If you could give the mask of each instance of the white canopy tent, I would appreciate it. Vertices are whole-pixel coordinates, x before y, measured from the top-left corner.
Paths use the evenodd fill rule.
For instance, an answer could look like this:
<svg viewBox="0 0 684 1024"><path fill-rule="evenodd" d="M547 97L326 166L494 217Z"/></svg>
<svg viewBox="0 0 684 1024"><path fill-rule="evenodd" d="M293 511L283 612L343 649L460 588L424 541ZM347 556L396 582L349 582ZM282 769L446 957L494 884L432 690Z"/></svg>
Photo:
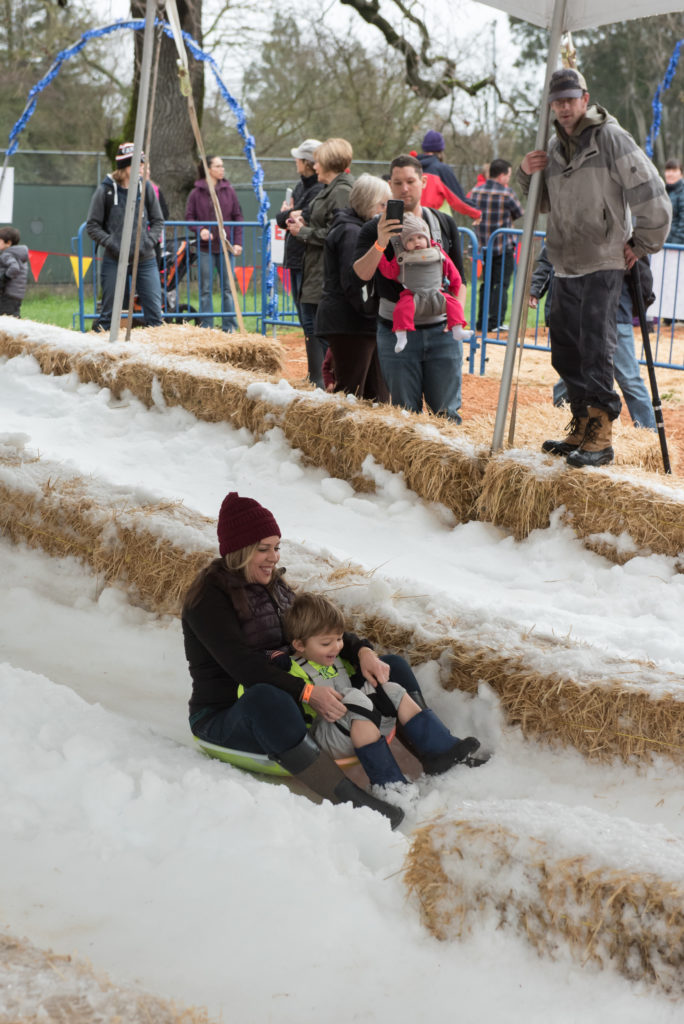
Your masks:
<svg viewBox="0 0 684 1024"><path fill-rule="evenodd" d="M561 39L564 33L639 18L682 11L682 0L480 0L485 4L549 30L549 42L545 80L540 109L541 113L535 148L545 150L548 140L548 91L551 74L557 69ZM511 311L509 336L506 348L492 447L494 451L502 449L512 380L515 355L527 300L527 273L530 262L543 176L538 172L532 178L524 219L519 264Z"/></svg>

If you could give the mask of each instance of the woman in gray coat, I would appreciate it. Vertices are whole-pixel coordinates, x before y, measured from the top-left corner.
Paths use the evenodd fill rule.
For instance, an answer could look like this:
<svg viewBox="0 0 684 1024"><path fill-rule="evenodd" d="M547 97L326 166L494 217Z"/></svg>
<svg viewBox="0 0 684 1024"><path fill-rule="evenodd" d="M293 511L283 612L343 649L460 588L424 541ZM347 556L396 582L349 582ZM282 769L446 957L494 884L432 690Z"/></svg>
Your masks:
<svg viewBox="0 0 684 1024"><path fill-rule="evenodd" d="M316 150L314 166L319 180L324 184L324 188L315 198L310 206L308 222L304 221L301 211L293 211L287 221L288 231L306 245L300 302L310 315L306 319L313 321L323 292L324 272L324 244L336 213L348 206L353 180L348 171L353 155L352 145L343 138L329 138ZM305 338L309 379L317 386L323 388L322 365L327 349L327 344L322 338L313 336Z"/></svg>

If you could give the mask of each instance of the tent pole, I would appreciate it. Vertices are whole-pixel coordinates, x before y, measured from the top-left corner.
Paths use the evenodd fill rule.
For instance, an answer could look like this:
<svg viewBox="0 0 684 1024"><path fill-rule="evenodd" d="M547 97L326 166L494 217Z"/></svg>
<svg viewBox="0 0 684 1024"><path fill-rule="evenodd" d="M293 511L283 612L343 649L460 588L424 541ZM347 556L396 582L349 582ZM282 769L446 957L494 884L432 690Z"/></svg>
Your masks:
<svg viewBox="0 0 684 1024"><path fill-rule="evenodd" d="M527 277L531 260L535 229L542 190L543 172L538 172L532 175L524 217L517 274L512 303L509 335L507 342L499 394L492 446L492 451L498 451L502 449L517 346L520 332L525 330L527 318ZM548 101L550 78L556 68L564 27L566 0L556 0L551 27L545 81L541 101L541 110L535 145L535 149L547 149L549 128Z"/></svg>
<svg viewBox="0 0 684 1024"><path fill-rule="evenodd" d="M140 174L140 167L147 112L154 39L154 27L156 11L156 0L146 0L145 26L134 139L134 149L131 166L131 174L125 211L114 296L109 341L116 342L118 338L130 249ZM143 180L140 202L145 200L146 184ZM134 297L132 293L129 297L129 303L133 303Z"/></svg>

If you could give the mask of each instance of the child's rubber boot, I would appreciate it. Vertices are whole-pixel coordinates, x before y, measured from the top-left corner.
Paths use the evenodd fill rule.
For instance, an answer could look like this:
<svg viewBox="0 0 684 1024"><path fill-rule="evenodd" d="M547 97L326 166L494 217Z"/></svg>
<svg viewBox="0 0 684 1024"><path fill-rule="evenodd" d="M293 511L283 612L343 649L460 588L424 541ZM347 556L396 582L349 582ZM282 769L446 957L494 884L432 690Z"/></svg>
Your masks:
<svg viewBox="0 0 684 1024"><path fill-rule="evenodd" d="M360 747L355 747L355 752L372 785L383 786L394 783L406 783L407 781L400 769L385 738L381 736L378 740Z"/></svg>
<svg viewBox="0 0 684 1024"><path fill-rule="evenodd" d="M481 744L475 737L455 738L431 709L425 709L402 725L399 739L405 735L412 749L420 761L425 773L431 775L442 774L460 762L474 768L485 761L471 757Z"/></svg>

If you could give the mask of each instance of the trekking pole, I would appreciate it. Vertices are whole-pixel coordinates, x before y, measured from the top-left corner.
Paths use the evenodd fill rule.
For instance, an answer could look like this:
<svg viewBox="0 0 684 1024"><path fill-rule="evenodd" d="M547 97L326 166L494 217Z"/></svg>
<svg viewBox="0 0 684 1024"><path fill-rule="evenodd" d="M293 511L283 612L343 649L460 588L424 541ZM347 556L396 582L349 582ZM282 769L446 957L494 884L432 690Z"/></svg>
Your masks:
<svg viewBox="0 0 684 1024"><path fill-rule="evenodd" d="M672 474L668 451L662 409L655 372L643 294L641 287L639 263L638 259L628 274L628 284L633 302L637 310L648 371L653 406L665 473Z"/></svg>

